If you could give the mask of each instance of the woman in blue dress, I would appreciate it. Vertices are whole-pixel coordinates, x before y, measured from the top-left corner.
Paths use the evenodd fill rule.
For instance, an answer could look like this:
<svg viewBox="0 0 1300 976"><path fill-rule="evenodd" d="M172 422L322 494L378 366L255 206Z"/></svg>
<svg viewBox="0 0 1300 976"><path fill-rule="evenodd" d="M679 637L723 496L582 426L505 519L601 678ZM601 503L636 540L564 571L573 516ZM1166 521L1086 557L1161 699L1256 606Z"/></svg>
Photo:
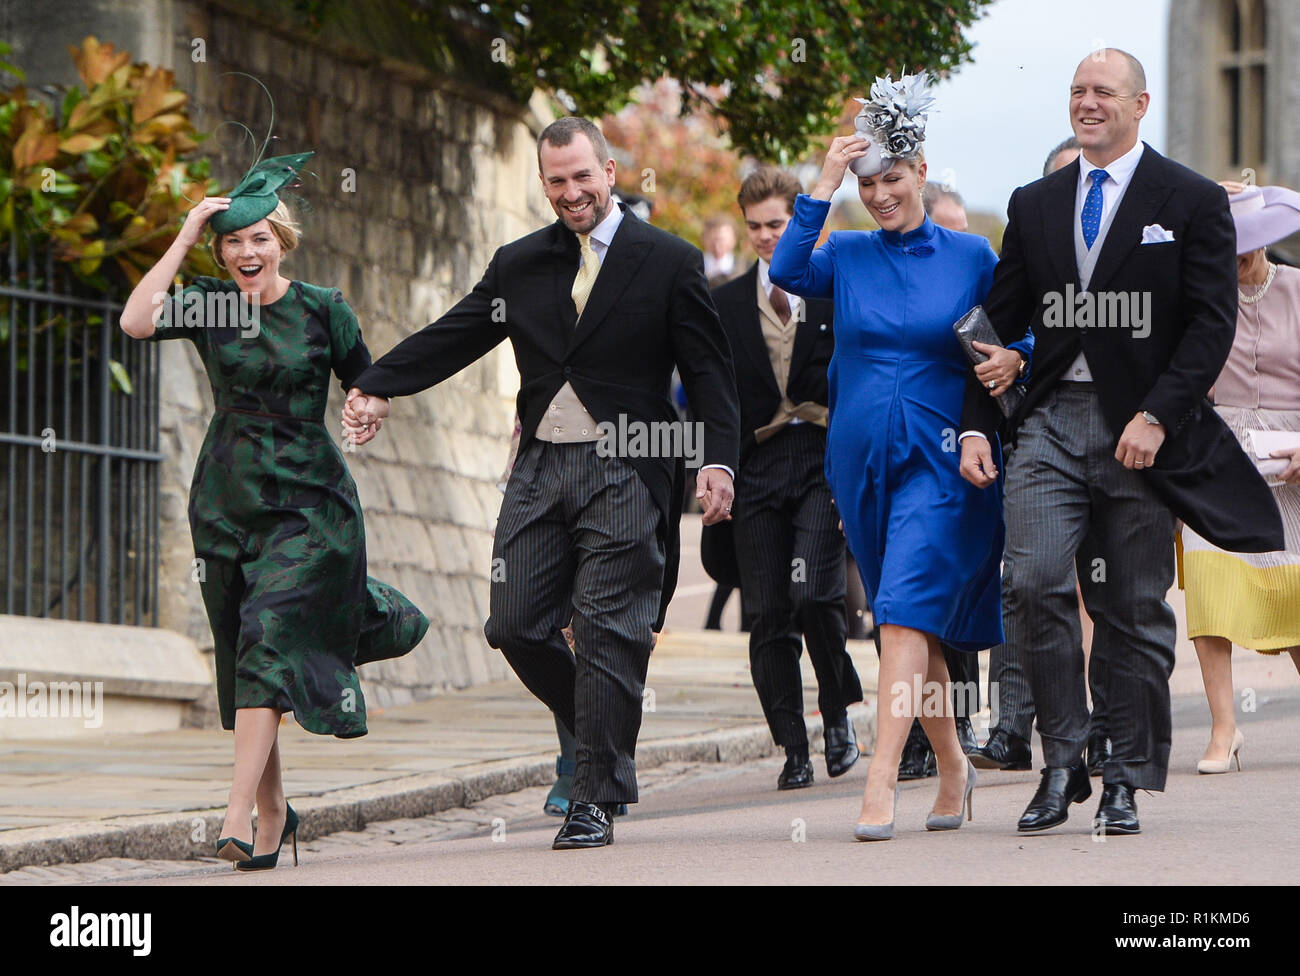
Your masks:
<svg viewBox="0 0 1300 976"><path fill-rule="evenodd" d="M1000 494L972 487L958 474L960 421L969 365L952 325L987 296L997 258L985 238L937 227L925 213L921 198L927 167L920 154L859 167L859 193L879 232L836 232L814 250L835 191L851 163L872 154L872 141L861 134L834 139L814 193L798 197L792 219L771 260L770 278L782 288L804 297L834 298L835 352L829 368L829 424L825 471L881 635L877 747L871 763L855 836L866 841L892 837L899 760L913 716L919 717L936 755L941 783L927 829L954 829L968 809L976 774L961 750L949 701L947 669L939 641L973 653L1003 641L999 566L1004 542ZM1023 373L1029 356L1000 348L978 375L999 396Z"/></svg>

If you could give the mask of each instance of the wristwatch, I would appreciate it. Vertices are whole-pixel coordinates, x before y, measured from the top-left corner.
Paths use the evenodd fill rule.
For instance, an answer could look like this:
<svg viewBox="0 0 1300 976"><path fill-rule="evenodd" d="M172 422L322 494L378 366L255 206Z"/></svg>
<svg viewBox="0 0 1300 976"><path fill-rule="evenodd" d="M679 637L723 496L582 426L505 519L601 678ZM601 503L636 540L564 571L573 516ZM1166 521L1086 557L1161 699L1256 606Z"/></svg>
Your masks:
<svg viewBox="0 0 1300 976"><path fill-rule="evenodd" d="M1020 364L1017 373L1017 378L1022 380L1025 376L1028 368L1028 359L1024 352L1020 350L1016 350L1018 355L1020 358Z"/></svg>
<svg viewBox="0 0 1300 976"><path fill-rule="evenodd" d="M1148 424L1164 426L1151 412L1143 410L1140 414Z"/></svg>

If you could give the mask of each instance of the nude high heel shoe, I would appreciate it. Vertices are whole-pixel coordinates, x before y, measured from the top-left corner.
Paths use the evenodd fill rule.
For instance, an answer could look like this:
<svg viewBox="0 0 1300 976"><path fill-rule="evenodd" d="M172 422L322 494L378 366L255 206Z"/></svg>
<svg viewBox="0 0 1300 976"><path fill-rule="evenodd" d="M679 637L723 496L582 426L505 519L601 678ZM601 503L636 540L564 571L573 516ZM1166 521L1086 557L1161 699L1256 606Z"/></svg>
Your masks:
<svg viewBox="0 0 1300 976"><path fill-rule="evenodd" d="M1232 745L1228 757L1222 760L1209 760L1203 759L1197 762L1197 770L1199 774L1220 774L1229 772L1232 761L1236 759L1237 771L1241 770L1239 753L1244 741L1244 735L1238 727L1234 732Z"/></svg>

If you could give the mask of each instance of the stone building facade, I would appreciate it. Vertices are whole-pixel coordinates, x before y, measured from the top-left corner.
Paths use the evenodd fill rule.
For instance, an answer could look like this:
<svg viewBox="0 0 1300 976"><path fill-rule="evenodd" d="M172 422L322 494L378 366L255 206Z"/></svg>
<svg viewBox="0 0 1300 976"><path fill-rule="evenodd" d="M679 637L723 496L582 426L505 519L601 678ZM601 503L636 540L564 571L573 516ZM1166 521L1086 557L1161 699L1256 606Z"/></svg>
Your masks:
<svg viewBox="0 0 1300 976"><path fill-rule="evenodd" d="M65 48L92 34L141 60L174 69L199 130L211 132L228 119L246 124L261 138L269 119L265 96L253 81L231 72L246 72L261 80L275 97L275 137L267 155L316 149L302 194L303 242L284 265L288 276L340 288L357 313L372 355L378 356L446 310L474 285L496 247L553 220L536 176L534 136L546 119L498 94L435 75L411 63L323 40L246 5L222 0L45 0L38 4L5 0L3 10L15 62L28 67L28 86L77 80ZM492 533L502 497L496 485L507 455L518 376L508 344L434 390L395 403L391 419L372 443L347 455L365 513L370 574L401 587L433 620L427 638L406 658L367 666L362 675L372 706L397 704L509 675L508 666L484 641ZM190 479L213 405L204 372L189 342L162 343L164 472L162 478L161 624L210 648L211 638L192 568L193 553L186 517ZM236 183L256 152L234 126L223 126L208 145L222 186ZM338 417L343 392L334 384L328 421Z"/></svg>
<svg viewBox="0 0 1300 976"><path fill-rule="evenodd" d="M1179 0L1171 5L1169 23L1169 68L1168 147L1170 156L1214 179L1235 179L1264 185L1279 184L1300 190L1300 127L1296 123L1296 109L1300 104L1300 4L1292 0ZM1300 241L1293 237L1276 248L1292 264L1300 264Z"/></svg>

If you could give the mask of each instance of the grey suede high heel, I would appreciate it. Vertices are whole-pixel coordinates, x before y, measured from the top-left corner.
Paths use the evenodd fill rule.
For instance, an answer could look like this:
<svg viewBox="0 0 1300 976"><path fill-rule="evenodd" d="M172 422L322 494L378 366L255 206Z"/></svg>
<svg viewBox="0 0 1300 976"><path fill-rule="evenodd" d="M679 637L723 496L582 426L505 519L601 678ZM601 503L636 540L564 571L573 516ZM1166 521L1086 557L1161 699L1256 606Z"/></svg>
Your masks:
<svg viewBox="0 0 1300 976"><path fill-rule="evenodd" d="M928 816L925 823L926 829L931 831L960 829L963 820L962 811L954 815L940 815L932 812ZM977 781L977 776L975 768L968 758L967 763L967 780L963 800L965 819L972 820L972 793Z"/></svg>
<svg viewBox="0 0 1300 976"><path fill-rule="evenodd" d="M857 823L854 827L854 837L860 841L882 841L892 839L896 817L898 790L896 786L894 793L894 816L888 823L875 825Z"/></svg>

